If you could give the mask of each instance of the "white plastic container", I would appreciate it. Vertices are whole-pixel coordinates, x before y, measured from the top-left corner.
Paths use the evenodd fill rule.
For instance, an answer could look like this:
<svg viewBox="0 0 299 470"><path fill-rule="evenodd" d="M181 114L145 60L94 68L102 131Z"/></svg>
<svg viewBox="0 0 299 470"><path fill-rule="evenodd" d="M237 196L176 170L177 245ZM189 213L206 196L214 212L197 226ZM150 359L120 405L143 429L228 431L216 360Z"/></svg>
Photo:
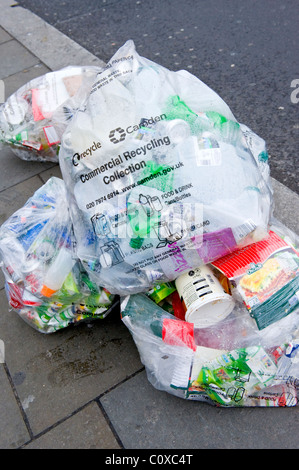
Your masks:
<svg viewBox="0 0 299 470"><path fill-rule="evenodd" d="M49 297L61 288L67 276L72 269L76 261L72 256L72 252L64 248L61 248L57 256L49 268L46 274L45 273L44 284L41 291L42 295Z"/></svg>
<svg viewBox="0 0 299 470"><path fill-rule="evenodd" d="M209 267L205 265L199 267L184 273L176 279L175 284L185 312L185 320L189 322L194 323L195 327L202 328L209 327L221 321L229 315L233 309L235 304L232 296L227 293Z"/></svg>

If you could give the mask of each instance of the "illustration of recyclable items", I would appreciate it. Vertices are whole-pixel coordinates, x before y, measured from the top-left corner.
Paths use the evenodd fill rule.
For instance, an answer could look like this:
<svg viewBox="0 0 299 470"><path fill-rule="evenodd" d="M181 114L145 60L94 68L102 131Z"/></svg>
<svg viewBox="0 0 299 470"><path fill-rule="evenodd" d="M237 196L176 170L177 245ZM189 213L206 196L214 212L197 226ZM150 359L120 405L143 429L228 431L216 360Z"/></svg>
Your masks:
<svg viewBox="0 0 299 470"><path fill-rule="evenodd" d="M23 207L14 213L0 228L0 248L1 268L5 276L6 284L6 292L10 306L29 324L34 328L44 333L52 333L73 323L88 319L104 319L114 305L115 296L110 294L106 289L99 287L92 282L74 253L74 241L72 225L66 200L65 186L63 180L53 177L46 184L36 191Z"/></svg>
<svg viewBox="0 0 299 470"><path fill-rule="evenodd" d="M58 152L62 135L77 108L81 105L93 82L99 69L95 67L89 67L69 66L57 71L51 72L34 79L23 86L10 96L5 103L0 106L0 145L9 145L14 153L22 160L58 162Z"/></svg>
<svg viewBox="0 0 299 470"><path fill-rule="evenodd" d="M298 406L299 387L299 253L287 236L281 237L271 230L270 237L218 260L214 263L188 271L179 276L174 283L158 285L146 294L140 293L124 297L121 304L122 320L132 334L151 384L156 388L185 399L203 401L217 406L236 407L250 406L271 407ZM229 278L222 273L229 273Z"/></svg>
<svg viewBox="0 0 299 470"><path fill-rule="evenodd" d="M218 95L198 79L186 71L173 72L138 55L131 40L117 51L103 71L99 73L83 108L75 115L63 136L59 156L60 165L69 196L77 245L77 254L92 279L113 293L125 295L149 290L156 282L167 282L176 278L179 273L208 262L265 237L272 208L272 195L265 142L244 125L238 123L229 108Z"/></svg>

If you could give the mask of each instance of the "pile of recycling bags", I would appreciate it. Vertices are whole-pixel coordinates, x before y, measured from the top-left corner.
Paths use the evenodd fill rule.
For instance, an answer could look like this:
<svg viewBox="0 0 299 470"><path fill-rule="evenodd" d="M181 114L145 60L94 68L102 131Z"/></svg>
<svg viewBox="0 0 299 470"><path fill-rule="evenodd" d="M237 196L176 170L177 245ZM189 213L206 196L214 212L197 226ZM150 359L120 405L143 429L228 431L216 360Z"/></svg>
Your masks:
<svg viewBox="0 0 299 470"><path fill-rule="evenodd" d="M186 71L173 72L137 54L132 40L121 47L104 68L88 70L86 78L79 72L81 80L72 97L54 104L60 110L49 115L39 106L42 119L52 119L51 124L59 135L58 156L63 179L52 178L0 227L0 251L9 305L36 329L49 333L86 318L104 318L120 296L121 318L133 337L150 381L154 387L185 399L204 401L217 406L294 406L298 403L299 349L299 237L273 218L273 198L266 145L263 139L235 119L230 109L213 90ZM0 133L7 135L7 111L0 109ZM39 115L34 105L33 124L26 121L26 126L36 130ZM68 121L57 118L65 108L71 109ZM15 147L16 138L5 141Z"/></svg>

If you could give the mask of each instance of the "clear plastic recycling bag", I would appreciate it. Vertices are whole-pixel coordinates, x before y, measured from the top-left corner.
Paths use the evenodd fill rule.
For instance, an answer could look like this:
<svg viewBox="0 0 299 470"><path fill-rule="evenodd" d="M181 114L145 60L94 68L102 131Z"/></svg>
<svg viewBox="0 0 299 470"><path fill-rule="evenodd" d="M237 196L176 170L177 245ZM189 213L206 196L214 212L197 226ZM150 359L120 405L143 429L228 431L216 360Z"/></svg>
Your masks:
<svg viewBox="0 0 299 470"><path fill-rule="evenodd" d="M280 307L280 315L275 314L266 325L257 318L253 308L249 308L239 290L239 281L244 278L242 274L229 280L233 308L225 315L211 315L217 304L210 301L210 309L205 317L206 325L200 315L194 323L185 320L186 312L184 302L191 296L190 289L184 291L181 299L179 293L179 283L175 282L176 287L166 286L156 286L156 292L136 294L124 297L121 303L122 320L132 335L147 373L148 380L156 388L185 399L207 402L212 405L224 407L275 407L298 406L299 390L299 266L298 237L276 221L270 228L284 243L274 245L271 240L272 249L257 245L254 257L259 254L263 262L263 266L256 266L256 271L252 270L253 264L252 251L247 253L247 266L251 268L247 276L252 278L255 289L264 295L266 284L270 293L268 298L272 303L272 307ZM269 260L279 262L281 266L281 273L263 270ZM276 304L276 296L278 292L283 293L286 304L280 306ZM237 254L234 260L234 266L244 267L244 260ZM194 271L189 271L190 279L194 279ZM269 318L268 312L264 310L264 320ZM256 273L261 274L257 287Z"/></svg>
<svg viewBox="0 0 299 470"><path fill-rule="evenodd" d="M53 177L30 197L25 205L8 218L0 228L0 254L1 268L4 274L6 291L10 307L20 315L31 326L43 333L50 333L74 323L85 320L101 319L105 318L113 307L116 297L92 282L77 257L74 250L75 242L72 225L66 200L65 186L63 180Z"/></svg>
<svg viewBox="0 0 299 470"><path fill-rule="evenodd" d="M84 98L89 91L99 69L91 66L71 66L45 74L30 81L20 88L7 99L5 103L0 106L0 145L9 145L13 152L21 159L32 161L45 161L58 162L58 153L62 135L76 110L81 104Z"/></svg>
<svg viewBox="0 0 299 470"><path fill-rule="evenodd" d="M131 40L116 52L105 68L99 72L89 95L75 115L63 136L59 157L63 177L66 184L77 243L77 254L92 279L112 292L121 295L145 291L156 283L175 279L180 272L198 265L207 263L240 247L264 237L272 209L272 195L265 142L244 125L238 123L229 108L215 92L187 71L174 72L138 55Z"/></svg>

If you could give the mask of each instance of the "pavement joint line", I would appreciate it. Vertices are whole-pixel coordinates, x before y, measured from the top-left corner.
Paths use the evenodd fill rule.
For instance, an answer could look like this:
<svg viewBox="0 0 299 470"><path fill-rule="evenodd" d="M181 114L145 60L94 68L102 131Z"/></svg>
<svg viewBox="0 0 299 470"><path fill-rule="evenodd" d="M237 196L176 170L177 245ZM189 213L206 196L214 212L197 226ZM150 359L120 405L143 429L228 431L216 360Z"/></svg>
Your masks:
<svg viewBox="0 0 299 470"><path fill-rule="evenodd" d="M103 392L98 396L97 395L96 400L99 400L112 391L124 383L125 383L132 378L141 373L145 370L145 367L143 365L142 367L133 373L126 377L116 384L115 384Z"/></svg>
<svg viewBox="0 0 299 470"><path fill-rule="evenodd" d="M38 177L42 184L43 186L45 184L44 180L43 180L41 175L39 172L36 176Z"/></svg>
<svg viewBox="0 0 299 470"><path fill-rule="evenodd" d="M2 80L6 80L10 78L19 73L30 71L32 69L38 67L42 65L48 68L43 62L39 61L39 63L37 64L31 65L27 67L26 68L19 72L15 72L2 78ZM3 44L5 43L1 43L0 46ZM2 104L1 102L0 104Z"/></svg>
<svg viewBox="0 0 299 470"><path fill-rule="evenodd" d="M35 174L33 174L24 179L13 184L5 188L0 190L0 195L4 192L17 186L27 181L36 176L41 180L42 184L45 184L41 176L41 172L42 173L45 171L50 170L55 167L56 167L56 164L53 164L53 167L45 168L46 169L41 169L41 171ZM50 163L49 161L48 163Z"/></svg>
<svg viewBox="0 0 299 470"><path fill-rule="evenodd" d="M104 408L100 401L100 400L97 399L95 400L107 423L116 440L121 448L122 449L124 449L125 448L116 430Z"/></svg>
<svg viewBox="0 0 299 470"><path fill-rule="evenodd" d="M145 370L145 368L143 367L103 392L98 396L90 400L77 408L70 413L36 434L32 431L26 414L23 408L19 397L16 390L7 364L4 364L6 373L11 387L13 391L15 397L23 419L30 437L30 439L23 443L19 448L20 449L25 448L29 444L35 441L41 437L57 427L83 410L93 403L96 403L103 415L116 440L122 449L124 449L124 446L116 430L104 408L100 401L101 398L124 383Z"/></svg>
<svg viewBox="0 0 299 470"><path fill-rule="evenodd" d="M106 412L101 404L99 403L97 398L96 398L89 401L80 407L78 408L68 415L62 418L37 434L35 436L33 433L29 440L23 443L18 449L24 449L30 444L37 440L68 420L86 408L93 403L97 405L108 425L115 439L121 448L124 449L124 446L121 440L109 418Z"/></svg>
<svg viewBox="0 0 299 470"><path fill-rule="evenodd" d="M22 416L22 418L27 430L30 437L32 439L34 435L31 428L30 424L24 409L22 405L21 401L16 389L12 378L8 367L6 363L4 363L4 369L11 387L13 393L19 409Z"/></svg>
<svg viewBox="0 0 299 470"><path fill-rule="evenodd" d="M32 434L31 438L22 444L19 448L23 448L25 447L32 442L33 442L57 427L80 412L86 408L91 404L94 402L96 402L96 398L90 400L76 409L70 413L44 429L36 434L32 433Z"/></svg>
<svg viewBox="0 0 299 470"><path fill-rule="evenodd" d="M16 42L26 49L30 54L35 56L39 61L39 64L37 64L31 65L23 69L21 72L25 71L29 71L29 70L38 66L42 65L48 68L49 68L48 65L43 62L37 55L32 52L30 48L29 48L25 45L19 40L14 37L10 37L12 38L7 40L1 43L0 46L1 46L8 43L9 42L15 41ZM7 79L13 76L17 72L15 72L3 78L3 79ZM6 33L11 35L1 24L1 22L0 21L0 26ZM0 5L1 7L1 3Z"/></svg>
<svg viewBox="0 0 299 470"><path fill-rule="evenodd" d="M0 47L1 46L7 43L15 40L16 42L16 39L12 37L0 43ZM9 33L3 28L2 28L5 32L7 32L8 35Z"/></svg>

